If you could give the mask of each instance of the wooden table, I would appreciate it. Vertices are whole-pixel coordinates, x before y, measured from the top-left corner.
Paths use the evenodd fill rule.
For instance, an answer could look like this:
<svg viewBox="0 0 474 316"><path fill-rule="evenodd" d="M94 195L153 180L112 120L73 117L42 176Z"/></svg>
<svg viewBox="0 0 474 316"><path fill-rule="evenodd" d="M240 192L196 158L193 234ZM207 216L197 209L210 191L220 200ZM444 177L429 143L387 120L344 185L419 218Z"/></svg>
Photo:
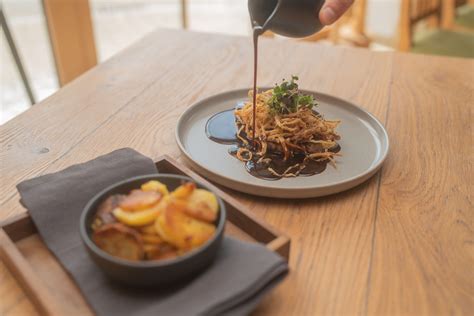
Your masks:
<svg viewBox="0 0 474 316"><path fill-rule="evenodd" d="M366 183L347 192L324 198L295 201L258 198L234 192L230 192L259 215L292 237L291 273L285 282L266 298L255 314L262 315L370 314L375 315L420 314L471 314L474 307L472 172L472 118L474 82L474 61L468 60L394 53L377 53L366 50L337 48L309 43L291 43L267 39L261 42L260 85L269 85L298 73L302 87L338 96L359 104L372 113L387 127L391 142L391 151L382 171ZM23 212L15 186L19 181L61 169L122 147L130 146L152 157L164 154L181 159L174 137L174 129L178 118L189 105L197 100L229 89L250 87L252 80L252 46L249 38L171 31L160 31L150 35L115 57L88 72L52 96L0 128L1 154L0 221ZM33 314L33 308L3 263L0 267L0 315Z"/></svg>

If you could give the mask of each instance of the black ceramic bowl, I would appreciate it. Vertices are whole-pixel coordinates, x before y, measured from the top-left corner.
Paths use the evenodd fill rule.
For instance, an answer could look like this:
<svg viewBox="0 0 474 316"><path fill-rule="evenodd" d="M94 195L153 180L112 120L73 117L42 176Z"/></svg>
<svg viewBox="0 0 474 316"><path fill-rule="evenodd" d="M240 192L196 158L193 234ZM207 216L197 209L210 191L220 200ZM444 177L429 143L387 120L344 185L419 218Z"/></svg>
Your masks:
<svg viewBox="0 0 474 316"><path fill-rule="evenodd" d="M109 196L115 194L128 194L131 190L140 188L141 184L151 180L157 180L166 185L170 191L175 189L184 182L190 181L196 183L197 187L211 191L208 187L187 177L167 174L157 174L153 175L143 176L133 178L120 182L105 189L92 198L86 206L81 216L80 223L80 233L84 244L91 258L104 273L114 280L128 285L139 286L160 286L180 282L193 277L210 265L215 257L223 239L226 217L226 212L224 203L215 192L219 205L219 215L215 223L216 231L215 236L202 246L176 258L157 261L151 261L135 262L115 257L105 252L95 245L91 238L92 231L91 225L98 206Z"/></svg>

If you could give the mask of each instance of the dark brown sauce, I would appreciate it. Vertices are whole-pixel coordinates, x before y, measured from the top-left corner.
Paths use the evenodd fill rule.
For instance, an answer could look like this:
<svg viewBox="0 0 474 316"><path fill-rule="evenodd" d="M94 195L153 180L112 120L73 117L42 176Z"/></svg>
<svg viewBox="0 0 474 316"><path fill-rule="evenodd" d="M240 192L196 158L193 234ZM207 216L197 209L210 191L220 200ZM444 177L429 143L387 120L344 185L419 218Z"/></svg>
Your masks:
<svg viewBox="0 0 474 316"><path fill-rule="evenodd" d="M216 114L209 119L206 124L206 135L212 140L218 143L225 144L236 144L237 142L235 121L234 110L232 109L230 110L224 111Z"/></svg>
<svg viewBox="0 0 474 316"><path fill-rule="evenodd" d="M256 106L257 88L257 84L258 62L258 40L259 36L263 33L263 29L260 25L259 27L254 21L253 34L254 56L254 69L253 96L253 115L252 138L252 145L255 144L256 119Z"/></svg>

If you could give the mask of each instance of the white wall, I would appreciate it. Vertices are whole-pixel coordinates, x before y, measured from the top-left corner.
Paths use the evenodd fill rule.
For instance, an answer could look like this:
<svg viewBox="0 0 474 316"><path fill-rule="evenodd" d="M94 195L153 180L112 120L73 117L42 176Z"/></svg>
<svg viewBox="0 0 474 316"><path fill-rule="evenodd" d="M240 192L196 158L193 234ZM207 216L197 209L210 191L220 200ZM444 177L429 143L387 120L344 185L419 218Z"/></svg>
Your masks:
<svg viewBox="0 0 474 316"><path fill-rule="evenodd" d="M396 36L400 11L401 1L399 0L368 0L367 11L367 15L366 26L368 34L373 34L388 38L388 37L392 38Z"/></svg>

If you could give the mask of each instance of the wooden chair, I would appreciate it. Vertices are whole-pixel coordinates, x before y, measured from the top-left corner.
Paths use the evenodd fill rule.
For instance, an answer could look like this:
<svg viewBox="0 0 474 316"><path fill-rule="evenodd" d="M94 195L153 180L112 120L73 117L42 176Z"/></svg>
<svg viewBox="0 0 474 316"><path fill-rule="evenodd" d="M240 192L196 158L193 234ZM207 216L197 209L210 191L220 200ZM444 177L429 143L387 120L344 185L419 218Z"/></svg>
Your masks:
<svg viewBox="0 0 474 316"><path fill-rule="evenodd" d="M399 49L402 51L408 51L411 49L413 42L413 29L415 24L426 18L433 18L439 22L441 15L441 0L402 0L400 16L399 37Z"/></svg>
<svg viewBox="0 0 474 316"><path fill-rule="evenodd" d="M438 25L441 20L445 21L445 18L440 19L447 14L454 14L454 10L455 0L402 0L401 8L399 32L399 49L402 51L410 51L420 53L452 56L457 57L461 57L474 58L474 35L461 32L455 32L444 29ZM414 27L418 22L425 21L431 18L438 22L430 25L439 27L425 32L425 35L415 41L414 38ZM451 11L447 10L448 7L452 9Z"/></svg>
<svg viewBox="0 0 474 316"><path fill-rule="evenodd" d="M468 31L472 32L472 25L474 24L473 19L473 13L471 13L466 22L471 22L469 23L463 23L465 21L458 21L462 23L456 24L456 15L457 17L456 9L462 6L469 5L474 6L474 0L443 0L443 10L442 25L444 29L459 31Z"/></svg>
<svg viewBox="0 0 474 316"><path fill-rule="evenodd" d="M365 33L365 28L366 10L367 4L366 0L356 0L353 5L335 25L330 37L331 41L336 44L347 44L360 47L368 47L370 44L370 40Z"/></svg>
<svg viewBox="0 0 474 316"><path fill-rule="evenodd" d="M321 31L303 40L308 41L328 40L334 44L347 44L360 47L367 47L370 45L370 41L365 32L365 25L367 1L365 0L357 0L351 8L333 25L325 28Z"/></svg>

